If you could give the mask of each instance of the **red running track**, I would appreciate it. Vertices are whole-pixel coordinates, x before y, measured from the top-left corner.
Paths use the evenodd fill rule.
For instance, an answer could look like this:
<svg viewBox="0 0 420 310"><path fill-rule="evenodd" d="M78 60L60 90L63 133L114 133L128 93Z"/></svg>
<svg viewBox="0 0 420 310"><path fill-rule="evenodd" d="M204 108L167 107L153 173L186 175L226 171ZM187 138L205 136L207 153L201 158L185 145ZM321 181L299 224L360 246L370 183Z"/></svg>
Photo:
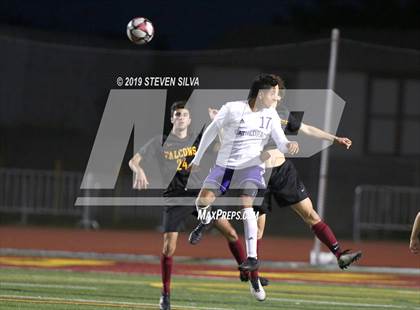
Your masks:
<svg viewBox="0 0 420 310"><path fill-rule="evenodd" d="M50 228L30 227L0 226L0 248L52 250L106 253L118 253L152 255L157 255L161 254L162 234L150 231L116 231L110 230L88 231L80 229ZM355 243L342 239L341 244L342 248L359 249L363 251L363 257L357 264L363 266L398 267L420 268L420 255L414 255L408 251L408 242L366 241ZM261 260L280 261L308 262L310 251L313 245L313 239L286 238L276 237L265 237L262 243ZM180 234L176 252L176 256L185 256L201 258L232 258L225 240L221 235L207 234L199 245L192 246L187 243L187 234Z"/></svg>

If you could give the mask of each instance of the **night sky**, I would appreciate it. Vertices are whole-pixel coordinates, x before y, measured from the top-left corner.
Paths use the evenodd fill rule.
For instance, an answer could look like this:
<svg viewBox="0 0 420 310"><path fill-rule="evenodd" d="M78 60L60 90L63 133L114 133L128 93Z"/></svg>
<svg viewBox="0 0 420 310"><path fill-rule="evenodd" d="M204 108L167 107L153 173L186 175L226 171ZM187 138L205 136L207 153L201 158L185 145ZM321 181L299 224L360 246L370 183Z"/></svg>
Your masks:
<svg viewBox="0 0 420 310"><path fill-rule="evenodd" d="M125 26L132 17L141 16L149 18L155 26L156 35L150 48L165 49L201 49L214 47L225 34L252 28L264 29L264 26L276 26L291 27L302 32L316 32L323 28L330 28L336 26L410 28L420 29L420 22L417 16L420 1L409 0L403 1L388 1L386 6L383 1L318 1L314 0L296 1L267 0L263 1L243 1L239 2L223 1L112 1L89 0L57 1L50 0L38 1L24 0L20 1L6 0L0 3L0 24L22 27L30 27L40 30L69 33L77 33L119 39L125 36ZM255 38L249 38L258 44L258 35L252 34ZM278 40L273 40L274 44L283 43Z"/></svg>

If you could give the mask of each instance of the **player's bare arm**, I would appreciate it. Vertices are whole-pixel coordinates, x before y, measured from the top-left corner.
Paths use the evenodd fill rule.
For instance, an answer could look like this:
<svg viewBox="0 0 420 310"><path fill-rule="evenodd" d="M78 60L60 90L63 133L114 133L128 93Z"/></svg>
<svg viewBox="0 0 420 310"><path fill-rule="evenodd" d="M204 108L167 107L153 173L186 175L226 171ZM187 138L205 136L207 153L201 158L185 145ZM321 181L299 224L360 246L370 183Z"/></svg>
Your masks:
<svg viewBox="0 0 420 310"><path fill-rule="evenodd" d="M350 148L352 144L352 140L346 137L338 137L320 129L316 127L302 123L300 129L302 132L309 136L325 140L345 146L348 150Z"/></svg>
<svg viewBox="0 0 420 310"><path fill-rule="evenodd" d="M219 129L216 123L216 117L218 113L217 109L215 113L212 112L210 108L209 109L209 114L210 118L213 118L211 123L208 125L203 134L197 151L194 158L188 166L188 170L189 168L193 173L193 171L197 171L199 168L200 161L204 154L207 149L219 133Z"/></svg>
<svg viewBox="0 0 420 310"><path fill-rule="evenodd" d="M419 240L420 234L420 212L418 212L414 222L411 234L409 248L412 253L416 254L420 253L420 238Z"/></svg>
<svg viewBox="0 0 420 310"><path fill-rule="evenodd" d="M212 122L216 116L219 110L211 107L209 107L208 110L209 117ZM188 165L188 169L192 172L195 172L199 170L199 164L193 161ZM218 135L220 142L222 139L222 132L223 131L219 130ZM217 148L213 151L218 151L218 148Z"/></svg>
<svg viewBox="0 0 420 310"><path fill-rule="evenodd" d="M140 167L141 155L137 152L129 162L129 166L132 171L133 171L135 175L133 183L133 188L141 190L142 189L147 189L149 183L148 181L145 173L141 166Z"/></svg>
<svg viewBox="0 0 420 310"><path fill-rule="evenodd" d="M218 152L220 148L221 143L223 138L223 128L220 128L218 133L218 137L219 141L214 145L213 150L214 152ZM213 121L219 111L219 109L209 107L208 110L209 117L211 121Z"/></svg>

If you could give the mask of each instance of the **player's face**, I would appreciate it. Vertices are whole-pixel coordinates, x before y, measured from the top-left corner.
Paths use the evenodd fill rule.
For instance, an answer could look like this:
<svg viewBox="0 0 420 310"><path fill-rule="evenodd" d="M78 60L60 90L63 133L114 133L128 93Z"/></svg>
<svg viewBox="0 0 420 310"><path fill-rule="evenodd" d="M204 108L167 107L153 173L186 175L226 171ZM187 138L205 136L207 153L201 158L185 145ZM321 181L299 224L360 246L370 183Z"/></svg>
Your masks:
<svg viewBox="0 0 420 310"><path fill-rule="evenodd" d="M190 125L191 121L189 110L185 109L178 109L174 111L172 116L171 121L173 125L173 128L177 130L181 130L185 129Z"/></svg>
<svg viewBox="0 0 420 310"><path fill-rule="evenodd" d="M279 88L277 85L269 89L260 90L258 96L260 102L263 106L268 108L271 107L276 107L277 103L279 102L281 98L279 94Z"/></svg>

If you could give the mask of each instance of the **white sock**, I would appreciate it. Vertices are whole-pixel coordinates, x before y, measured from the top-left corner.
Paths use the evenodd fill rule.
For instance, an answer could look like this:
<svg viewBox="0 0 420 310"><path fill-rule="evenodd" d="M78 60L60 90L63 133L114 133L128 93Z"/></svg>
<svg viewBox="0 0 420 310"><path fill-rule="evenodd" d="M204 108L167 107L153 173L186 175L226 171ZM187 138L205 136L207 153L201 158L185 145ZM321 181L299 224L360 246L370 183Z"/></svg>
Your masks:
<svg viewBox="0 0 420 310"><path fill-rule="evenodd" d="M254 212L253 208L246 208L242 210L242 212L244 219L243 221L244 225L244 231L247 254L247 257L252 257L257 258L257 236L258 230L257 219Z"/></svg>

